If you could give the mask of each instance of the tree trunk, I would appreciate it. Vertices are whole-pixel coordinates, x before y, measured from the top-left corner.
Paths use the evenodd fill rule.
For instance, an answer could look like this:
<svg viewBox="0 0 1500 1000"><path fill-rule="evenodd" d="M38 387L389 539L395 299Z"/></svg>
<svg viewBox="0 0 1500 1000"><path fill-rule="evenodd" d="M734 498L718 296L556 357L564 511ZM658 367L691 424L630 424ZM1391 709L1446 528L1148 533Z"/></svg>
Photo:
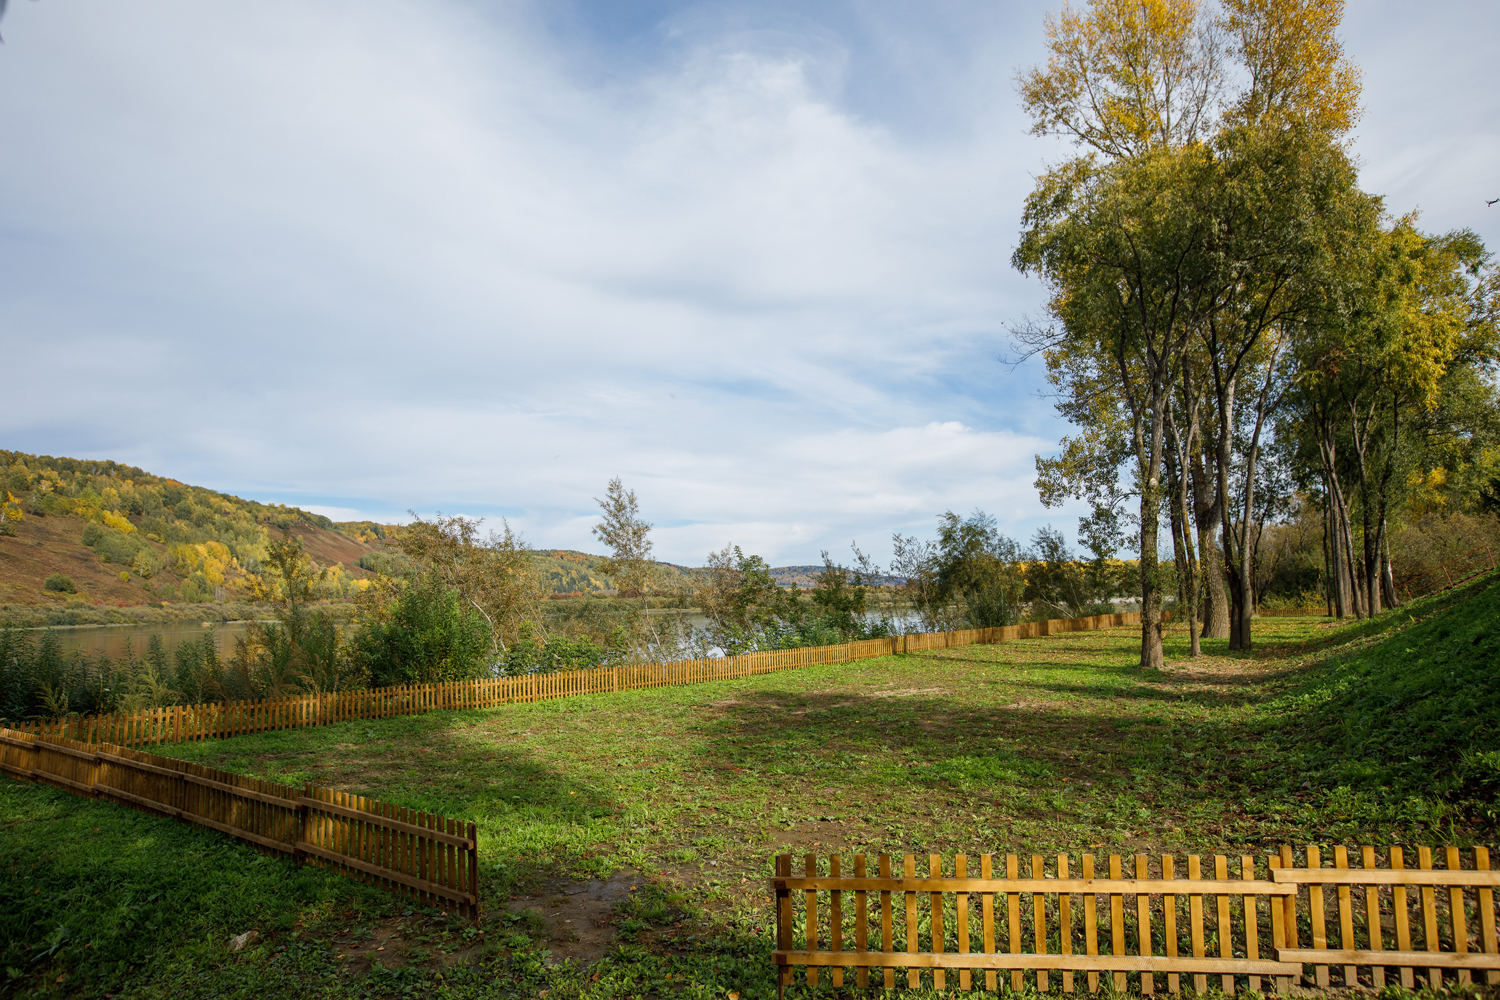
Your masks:
<svg viewBox="0 0 1500 1000"><path fill-rule="evenodd" d="M1228 620L1229 648L1235 649L1242 640L1238 631L1240 622L1238 610L1243 602L1239 564L1243 558L1237 558L1229 497L1233 418L1237 385L1236 379L1230 377L1220 394L1218 418L1219 427L1215 451L1216 503L1220 516L1221 553L1227 572L1220 573L1228 584L1228 600L1224 609Z"/></svg>
<svg viewBox="0 0 1500 1000"><path fill-rule="evenodd" d="M1206 638L1227 638L1229 634L1229 607L1222 566L1222 551L1216 536L1220 518L1216 492L1209 481L1206 469L1194 454L1193 459L1194 510L1199 548L1199 561L1203 595L1202 620L1202 636Z"/></svg>
<svg viewBox="0 0 1500 1000"><path fill-rule="evenodd" d="M1194 525L1190 510L1190 463L1188 457L1197 439L1198 427L1197 421L1198 403L1188 405L1189 416L1186 440L1180 432L1175 417L1171 422L1174 461L1169 463L1169 472L1172 476L1173 496L1174 550L1177 554L1179 591L1188 629L1190 642L1190 658L1196 659L1202 655L1198 621L1199 569L1193 537ZM1182 533L1178 539L1178 524Z"/></svg>
<svg viewBox="0 0 1500 1000"><path fill-rule="evenodd" d="M1352 521L1349 514L1346 500L1341 491L1337 496L1341 535L1340 542L1344 552L1344 566L1347 579L1346 586L1350 595L1353 615L1359 619L1367 616L1367 606L1364 600L1364 589L1361 585L1358 576L1359 560L1352 533Z"/></svg>
<svg viewBox="0 0 1500 1000"><path fill-rule="evenodd" d="M1144 671L1159 671L1165 666L1162 639L1157 556L1160 491L1156 468L1150 468L1145 476L1141 491L1141 530L1140 571L1142 587L1141 621L1142 637L1140 668Z"/></svg>
<svg viewBox="0 0 1500 1000"><path fill-rule="evenodd" d="M1386 605L1392 608L1400 607L1401 603L1395 585L1390 557L1389 538L1389 532L1384 516L1381 522L1381 547L1380 551L1382 575L1382 581L1386 596Z"/></svg>
<svg viewBox="0 0 1500 1000"><path fill-rule="evenodd" d="M1232 625L1230 649L1247 650L1252 647L1252 623L1256 604L1253 574L1259 535L1254 523L1255 479L1258 466L1259 442L1268 410L1273 404L1268 402L1278 350L1272 353L1270 369L1256 400L1256 420L1245 458L1242 517L1240 527L1236 618ZM1257 540L1252 542L1252 531Z"/></svg>
<svg viewBox="0 0 1500 1000"><path fill-rule="evenodd" d="M1337 473L1337 443L1332 422L1326 414L1320 414L1317 436L1325 486L1325 509L1330 557L1330 583L1333 594L1334 610L1337 617L1362 617L1362 608L1354 568L1354 553L1348 515L1348 507Z"/></svg>
<svg viewBox="0 0 1500 1000"><path fill-rule="evenodd" d="M1325 608L1327 616L1334 617L1334 591L1330 547L1329 517L1326 502L1323 520L1322 542L1324 563L1324 572L1322 581L1325 600ZM1326 478L1325 480L1325 499L1326 495Z"/></svg>

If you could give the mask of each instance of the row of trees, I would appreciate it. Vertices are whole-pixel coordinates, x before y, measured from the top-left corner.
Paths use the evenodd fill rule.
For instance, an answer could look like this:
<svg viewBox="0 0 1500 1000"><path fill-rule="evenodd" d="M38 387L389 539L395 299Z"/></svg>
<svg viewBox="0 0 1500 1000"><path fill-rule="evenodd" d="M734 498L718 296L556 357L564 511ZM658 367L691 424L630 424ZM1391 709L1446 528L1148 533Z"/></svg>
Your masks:
<svg viewBox="0 0 1500 1000"><path fill-rule="evenodd" d="M1038 458L1038 490L1049 506L1073 496L1093 504L1082 534L1105 549L1132 533L1139 552L1143 669L1161 665L1162 519L1166 519L1196 656L1200 634L1229 637L1231 649L1250 647L1259 554L1266 529L1299 494L1323 512L1326 579L1337 614L1368 615L1397 601L1390 556L1391 527L1416 489L1440 468L1454 487L1477 491L1494 473L1496 318L1500 276L1474 233L1424 234L1413 216L1390 217L1379 197L1362 191L1344 139L1358 118L1359 75L1335 37L1343 6L1338 0L1223 0L1217 9L1189 0L1095 0L1048 20L1049 61L1021 76L1020 91L1036 132L1069 135L1081 151L1042 175L1026 204L1014 266L1047 282L1050 320L1015 331L1021 344L1044 359L1060 413L1077 428L1054 458Z"/></svg>

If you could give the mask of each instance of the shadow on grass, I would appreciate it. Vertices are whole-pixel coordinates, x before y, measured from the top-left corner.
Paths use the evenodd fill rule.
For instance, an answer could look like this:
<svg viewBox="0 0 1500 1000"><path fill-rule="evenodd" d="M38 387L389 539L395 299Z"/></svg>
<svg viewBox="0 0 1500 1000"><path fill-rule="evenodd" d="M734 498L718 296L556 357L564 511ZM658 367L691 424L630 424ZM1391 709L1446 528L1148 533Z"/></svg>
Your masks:
<svg viewBox="0 0 1500 1000"><path fill-rule="evenodd" d="M886 760L892 770L885 776L920 783L946 782L959 792L983 791L989 784L1035 785L1057 777L1134 783L1147 788L1154 782L1239 786L1256 776L1236 766L1252 733L1234 720L1181 719L1139 711L1139 703L1127 698L1081 699L1077 708L1028 704L976 705L954 697L917 696L894 698L848 693L814 693L770 690L742 694L730 704L719 735L709 741L709 756L752 757L764 766L780 761L851 754Z"/></svg>
<svg viewBox="0 0 1500 1000"><path fill-rule="evenodd" d="M210 965L231 960L224 945L229 936L256 929L264 945L317 932L328 923L371 918L402 903L382 892L313 867L297 868L287 857L260 855L249 845L210 831L107 802L86 800L43 785L27 785L0 778L0 815L4 815L5 834L0 839L0 965L20 989L82 977L103 982L127 982L160 962Z"/></svg>

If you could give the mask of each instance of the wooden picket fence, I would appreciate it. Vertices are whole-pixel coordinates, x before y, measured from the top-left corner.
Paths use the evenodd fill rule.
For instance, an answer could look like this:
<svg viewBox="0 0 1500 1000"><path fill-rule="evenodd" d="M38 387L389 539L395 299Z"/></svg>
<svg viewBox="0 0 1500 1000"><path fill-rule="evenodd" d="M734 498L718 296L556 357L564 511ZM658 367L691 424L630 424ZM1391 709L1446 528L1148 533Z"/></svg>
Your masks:
<svg viewBox="0 0 1500 1000"><path fill-rule="evenodd" d="M217 739L258 732L455 709L482 709L507 704L731 679L901 653L998 643L1016 639L1139 624L1139 612L1026 623L1014 626L908 635L823 646L656 664L637 664L524 676L302 695L292 697L155 708L136 712L40 721L14 721L6 724L16 731L89 743L108 743L118 746L142 746L191 740Z"/></svg>
<svg viewBox="0 0 1500 1000"><path fill-rule="evenodd" d="M1057 972L1061 993L1098 992L1102 982L1114 992L1179 993L1186 975L1201 995L1214 975L1226 995L1242 988L1288 993L1295 983L1380 990L1392 975L1409 990L1419 977L1436 990L1447 981L1469 984L1480 971L1489 985L1500 984L1494 897L1500 871L1491 871L1488 848L1444 849L1443 868L1434 868L1432 848L1418 848L1416 869L1409 868L1402 848L1359 847L1357 868L1345 847L1334 847L1331 867L1322 848L1310 845L1300 855L1289 846L1268 857L1109 855L1103 872L1095 855L1032 856L1026 871L1014 853L1003 857L980 855L976 876L966 856L924 858L905 854L902 873L892 875L892 857L854 855L849 875L840 856L805 855L795 876L791 854L775 858L775 960L780 994L793 983L795 967L805 967L807 986L816 986L824 969L833 987L843 987L848 969L857 987L870 986L870 968L881 970L885 989L895 988L897 968L906 970L906 987L945 990L956 973L958 989L996 991L1001 973L1009 973L1011 989L1020 991L1030 978L1039 992L1050 992Z"/></svg>
<svg viewBox="0 0 1500 1000"><path fill-rule="evenodd" d="M52 785L85 797L103 798L156 815L166 815L246 841L263 851L289 855L298 861L323 867L403 896L479 920L476 825L312 785L298 788L255 779L112 744L95 744L0 729L0 771L14 778Z"/></svg>

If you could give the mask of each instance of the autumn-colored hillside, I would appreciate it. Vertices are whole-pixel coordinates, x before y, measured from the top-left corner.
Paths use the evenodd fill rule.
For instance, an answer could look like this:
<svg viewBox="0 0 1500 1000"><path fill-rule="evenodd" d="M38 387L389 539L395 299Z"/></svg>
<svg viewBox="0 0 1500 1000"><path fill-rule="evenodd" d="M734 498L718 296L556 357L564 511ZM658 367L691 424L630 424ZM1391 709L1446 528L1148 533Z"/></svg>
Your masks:
<svg viewBox="0 0 1500 1000"><path fill-rule="evenodd" d="M591 594L612 591L615 585L612 577L602 572L599 565L608 557L572 550L546 549L534 551L543 592L555 594ZM657 588L667 592L690 591L696 588L697 571L687 567L666 563L657 563Z"/></svg>
<svg viewBox="0 0 1500 1000"><path fill-rule="evenodd" d="M338 523L298 508L263 504L176 481L111 461L61 458L0 450L0 605L84 609L244 602L251 597L268 541L284 532L298 538L319 568L327 569L318 596L334 600L351 597L379 572L401 577L413 568L409 559L386 547L402 528L368 521ZM615 581L600 568L605 556L572 550L544 549L533 552L542 591L556 595L611 593ZM699 569L658 562L658 589L667 594L687 595L697 588ZM771 570L783 585L809 587L821 567L799 566Z"/></svg>
<svg viewBox="0 0 1500 1000"><path fill-rule="evenodd" d="M382 539L362 540L339 533L328 519L291 507L262 504L170 480L109 461L82 460L0 451L0 605L120 606L243 601L249 597L269 540L284 531L298 537L319 567L329 570L320 585L320 597L348 597L373 574L360 566L360 559L383 548Z"/></svg>

